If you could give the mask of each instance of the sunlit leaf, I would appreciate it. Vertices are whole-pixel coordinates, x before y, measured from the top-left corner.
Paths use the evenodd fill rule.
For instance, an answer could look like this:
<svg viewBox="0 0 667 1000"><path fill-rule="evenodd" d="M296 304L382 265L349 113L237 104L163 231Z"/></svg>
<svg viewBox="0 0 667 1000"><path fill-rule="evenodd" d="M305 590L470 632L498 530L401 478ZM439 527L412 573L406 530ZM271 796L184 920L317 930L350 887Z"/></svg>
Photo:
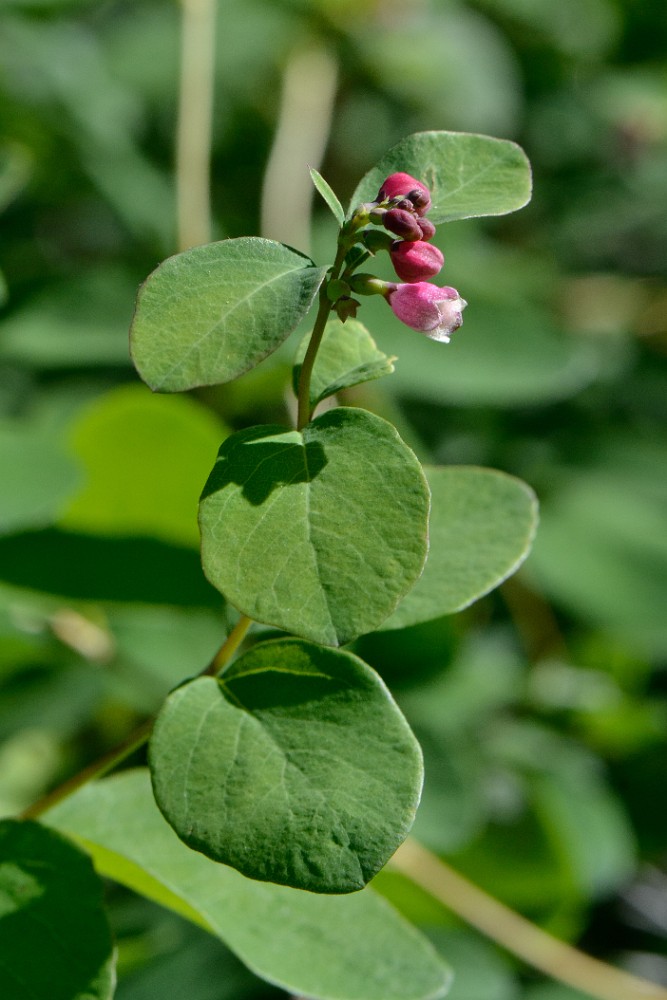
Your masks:
<svg viewBox="0 0 667 1000"><path fill-rule="evenodd" d="M131 354L140 375L156 391L175 391L229 381L249 370L281 344L309 309L326 269L315 267L310 259L281 244L258 238L239 238L193 248L166 260L150 275L140 290L131 331Z"/></svg>
<svg viewBox="0 0 667 1000"><path fill-rule="evenodd" d="M436 224L452 220L480 216L503 215L521 208L531 199L531 170L525 154L515 143L482 135L441 131L417 133L406 137L384 155L377 164L366 174L353 194L350 204L351 210L360 203L374 200L385 178L395 172L405 172L426 184L431 193L432 207L427 216Z"/></svg>
<svg viewBox="0 0 667 1000"><path fill-rule="evenodd" d="M421 573L426 555L426 532L429 502L428 489L419 463L389 423L363 410L339 407L314 420L300 432L273 426L257 427L232 435L222 446L201 500L202 562L208 579L241 611L253 619L328 645L341 645L381 624Z"/></svg>

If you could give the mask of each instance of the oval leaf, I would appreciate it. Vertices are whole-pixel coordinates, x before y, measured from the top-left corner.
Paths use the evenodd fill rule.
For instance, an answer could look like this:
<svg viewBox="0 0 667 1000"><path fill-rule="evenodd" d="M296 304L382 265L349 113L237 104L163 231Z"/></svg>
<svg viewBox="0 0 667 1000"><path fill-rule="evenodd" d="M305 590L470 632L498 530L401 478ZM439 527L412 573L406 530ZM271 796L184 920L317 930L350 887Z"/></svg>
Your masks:
<svg viewBox="0 0 667 1000"><path fill-rule="evenodd" d="M60 835L36 823L5 820L0 825L0 996L13 1000L110 1000L115 983L112 939L103 906L102 885L89 860L81 851Z"/></svg>
<svg viewBox="0 0 667 1000"><path fill-rule="evenodd" d="M200 508L203 567L208 578L244 615L315 641L335 647L379 626L420 575L426 557L429 489L417 459L388 422L363 410L339 407L320 416L300 432L273 426L249 428L225 440L203 493Z"/></svg>
<svg viewBox="0 0 667 1000"><path fill-rule="evenodd" d="M312 373L310 389L311 407L315 407L322 400L350 387L390 374L394 371L393 358L379 350L365 326L357 320L349 319L344 323L336 317L327 322ZM301 343L297 352L296 363L293 370L293 384L295 395L299 395L298 390L301 367L310 339L309 333Z"/></svg>
<svg viewBox="0 0 667 1000"><path fill-rule="evenodd" d="M386 630L402 628L461 610L494 588L515 571L528 554L537 527L537 501L531 489L520 480L498 471L474 467L425 468L432 496L429 555L422 577L383 626Z"/></svg>
<svg viewBox="0 0 667 1000"><path fill-rule="evenodd" d="M423 936L370 888L348 895L336 896L315 894L247 879L232 869L213 862L183 845L162 817L154 803L147 771L138 768L84 787L48 813L48 822L82 841L100 872L192 920L222 939L253 972L291 993L321 1000L434 1000L445 995L452 973Z"/></svg>
<svg viewBox="0 0 667 1000"><path fill-rule="evenodd" d="M427 185L431 193L432 205L427 217L435 224L470 217L503 215L521 208L530 200L532 183L530 165L522 149L513 142L476 134L441 131L414 133L405 138L385 154L375 167L366 174L355 191L350 204L350 212L361 203L374 200L384 180L394 172L406 172Z"/></svg>
<svg viewBox="0 0 667 1000"><path fill-rule="evenodd" d="M149 753L156 802L177 833L190 847L253 878L317 892L341 893L359 890L379 871L406 837L414 819L423 780L419 745L379 676L359 658L347 653L289 639L260 644L232 665L221 678L202 677L180 687L170 695L156 721Z"/></svg>
<svg viewBox="0 0 667 1000"><path fill-rule="evenodd" d="M182 391L198 386L227 382L249 370L281 344L307 312L326 272L326 268L316 268L309 258L279 243L259 238L240 238L199 246L167 259L148 278L140 290L131 330L131 354L138 372L151 388L157 391Z"/></svg>

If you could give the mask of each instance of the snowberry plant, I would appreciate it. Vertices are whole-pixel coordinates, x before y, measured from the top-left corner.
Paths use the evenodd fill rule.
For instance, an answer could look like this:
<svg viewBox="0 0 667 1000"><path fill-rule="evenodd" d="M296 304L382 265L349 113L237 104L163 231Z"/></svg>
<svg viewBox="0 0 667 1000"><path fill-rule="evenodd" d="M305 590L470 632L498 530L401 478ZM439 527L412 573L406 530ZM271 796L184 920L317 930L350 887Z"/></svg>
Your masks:
<svg viewBox="0 0 667 1000"><path fill-rule="evenodd" d="M199 513L203 571L239 617L213 662L172 691L155 719L90 775L96 776L149 738L149 777L140 769L93 783L78 779L27 814L50 824L8 822L0 830L15 866L0 888L24 919L0 963L0 981L9 960L20 997L106 997L112 995L111 948L101 912L99 888L81 853L52 828L70 835L92 855L99 870L190 917L220 936L260 975L301 996L388 1000L444 995L449 976L435 952L366 886L408 836L423 787L420 745L383 681L350 647L357 638L378 629L398 629L460 610L503 580L525 557L535 527L535 498L524 484L506 474L474 467L424 468L390 422L362 408L330 403L354 385L391 374L395 359L387 356L359 319L367 296L380 295L405 327L406 351L416 331L445 344L461 326L466 302L455 288L439 283L445 258L432 241L439 224L466 217L505 214L527 203L531 177L524 153L513 143L476 135L432 132L410 136L390 151L359 184L347 213L320 174L310 171L315 185L337 220L338 234L330 263L320 267L296 249L253 236L198 246L168 259L151 274L140 290L131 333L131 354L141 378L156 392L177 392L237 379L278 348L317 303L312 328L295 353L296 426L252 426L225 439L202 492ZM34 920L58 925L59 942L42 945L59 954L66 990L55 993L16 943L29 924L31 902ZM433 344L432 365L456 365L456 351ZM373 265L387 253L399 280L380 280ZM77 905L64 887L77 879Z"/></svg>

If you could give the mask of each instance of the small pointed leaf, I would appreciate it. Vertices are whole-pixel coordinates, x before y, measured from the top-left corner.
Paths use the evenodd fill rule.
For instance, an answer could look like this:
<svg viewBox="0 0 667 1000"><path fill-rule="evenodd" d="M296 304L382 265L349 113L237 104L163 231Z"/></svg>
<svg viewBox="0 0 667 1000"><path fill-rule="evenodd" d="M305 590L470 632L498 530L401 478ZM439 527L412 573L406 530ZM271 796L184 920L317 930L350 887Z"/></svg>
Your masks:
<svg viewBox="0 0 667 1000"><path fill-rule="evenodd" d="M523 207L531 198L531 174L530 165L522 149L513 142L476 134L441 131L414 133L399 142L362 179L351 199L350 212L361 203L374 200L384 180L394 172L405 172L427 185L431 193L432 205L427 217L435 224L469 217L503 215Z"/></svg>
<svg viewBox="0 0 667 1000"><path fill-rule="evenodd" d="M310 175L314 185L331 211L341 227L345 221L345 214L342 205L334 192L328 183L317 170L311 167L310 169Z"/></svg>
<svg viewBox="0 0 667 1000"><path fill-rule="evenodd" d="M344 389L391 374L394 370L395 357L390 357L379 350L370 334L361 322L351 319L343 323L335 317L327 322L315 362L311 379L310 394L311 407ZM300 344L293 373L294 390L297 395L302 362L310 340L310 333Z"/></svg>
<svg viewBox="0 0 667 1000"><path fill-rule="evenodd" d="M293 639L261 643L234 663L221 678L201 677L173 691L159 715L150 744L150 761L156 801L169 822L187 845L254 878L317 892L341 893L359 890L378 872L406 837L414 818L421 790L422 772L420 747L378 674L354 655Z"/></svg>
<svg viewBox="0 0 667 1000"><path fill-rule="evenodd" d="M515 571L528 555L537 525L537 501L531 489L519 479L495 470L473 467L425 468L432 495L429 536L430 540L428 560L421 578L384 625L384 629L397 629L459 611L494 588Z"/></svg>
<svg viewBox="0 0 667 1000"><path fill-rule="evenodd" d="M68 835L75 836L92 855L98 871L199 924L223 940L253 972L289 993L319 1000L434 1000L445 995L452 973L425 938L369 887L355 894L338 896L315 894L246 878L227 866L215 863L184 846L161 816L154 802L147 772L139 768L84 787L48 813L48 820Z"/></svg>
<svg viewBox="0 0 667 1000"><path fill-rule="evenodd" d="M361 409L337 408L318 417L300 432L273 426L252 427L225 440L203 493L200 508L203 568L208 578L232 604L249 617L326 645L343 645L362 633L374 630L389 615L420 574L426 557L429 491L418 460L389 423Z"/></svg>
<svg viewBox="0 0 667 1000"><path fill-rule="evenodd" d="M259 238L240 238L199 246L167 259L148 278L140 290L131 330L131 354L138 372L151 388L157 391L182 391L198 386L227 382L249 370L281 344L307 312L326 272L326 268L317 268L309 258L279 243Z"/></svg>
<svg viewBox="0 0 667 1000"><path fill-rule="evenodd" d="M0 822L0 996L9 1000L111 1000L115 983L113 944L103 905L102 885L89 860L80 850L59 834L37 823L6 820Z"/></svg>

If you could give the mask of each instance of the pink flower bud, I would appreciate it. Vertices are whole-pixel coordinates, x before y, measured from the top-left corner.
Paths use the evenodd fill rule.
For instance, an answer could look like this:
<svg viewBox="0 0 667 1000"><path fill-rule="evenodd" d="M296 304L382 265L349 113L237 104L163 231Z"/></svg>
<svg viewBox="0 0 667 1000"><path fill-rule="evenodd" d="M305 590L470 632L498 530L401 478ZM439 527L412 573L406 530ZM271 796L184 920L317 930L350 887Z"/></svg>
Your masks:
<svg viewBox="0 0 667 1000"><path fill-rule="evenodd" d="M419 218L418 224L421 231L421 239L425 241L430 241L435 234L436 228L434 224L429 220L425 218Z"/></svg>
<svg viewBox="0 0 667 1000"><path fill-rule="evenodd" d="M395 208L385 212L383 220L384 227L392 233L406 240L415 241L421 239L421 230L420 225L415 215L408 211L399 208Z"/></svg>
<svg viewBox="0 0 667 1000"><path fill-rule="evenodd" d="M387 299L396 317L410 327L423 333L430 338L445 343L449 342L451 334L462 325L462 311L467 304L455 289L447 286L440 288L427 282L399 284L389 291Z"/></svg>
<svg viewBox="0 0 667 1000"><path fill-rule="evenodd" d="M419 216L424 216L431 206L430 192L425 185L408 174L399 172L391 175L383 182L376 200L380 202L400 198L407 198L411 203Z"/></svg>
<svg viewBox="0 0 667 1000"><path fill-rule="evenodd" d="M396 242L391 246L390 254L393 265L398 276L403 282L420 282L439 273L444 263L444 256L438 248L429 243L418 240L411 242Z"/></svg>

